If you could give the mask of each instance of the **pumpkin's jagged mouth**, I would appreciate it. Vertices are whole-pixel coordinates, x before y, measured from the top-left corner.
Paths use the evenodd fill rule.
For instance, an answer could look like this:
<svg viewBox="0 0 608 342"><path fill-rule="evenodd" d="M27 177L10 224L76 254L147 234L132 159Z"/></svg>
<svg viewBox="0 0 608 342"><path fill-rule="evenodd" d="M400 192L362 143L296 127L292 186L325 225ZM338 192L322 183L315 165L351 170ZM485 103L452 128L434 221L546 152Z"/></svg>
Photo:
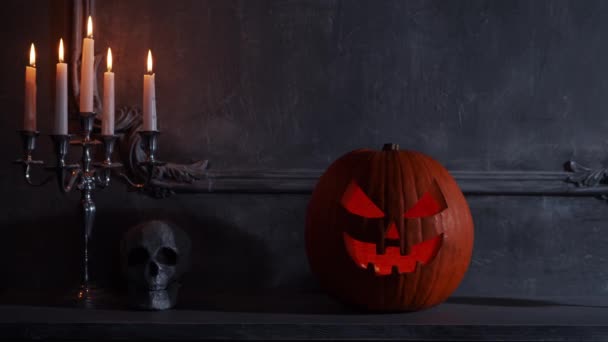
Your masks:
<svg viewBox="0 0 608 342"><path fill-rule="evenodd" d="M389 246L385 248L385 254L376 254L376 244L357 240L345 232L343 232L343 237L346 248L351 258L357 266L363 269L368 269L372 267L376 275L386 276L395 273L399 274L408 273L415 271L417 263L428 264L437 254L441 246L443 239L443 233L433 238L417 244L411 247L411 252L407 255L401 255L399 247L393 246Z"/></svg>

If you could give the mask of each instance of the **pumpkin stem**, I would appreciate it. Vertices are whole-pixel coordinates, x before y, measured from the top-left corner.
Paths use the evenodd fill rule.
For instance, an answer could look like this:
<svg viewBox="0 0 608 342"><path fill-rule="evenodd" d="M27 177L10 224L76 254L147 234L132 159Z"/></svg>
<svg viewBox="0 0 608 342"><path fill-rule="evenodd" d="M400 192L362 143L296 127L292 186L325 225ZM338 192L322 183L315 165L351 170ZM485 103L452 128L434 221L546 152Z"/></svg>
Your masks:
<svg viewBox="0 0 608 342"><path fill-rule="evenodd" d="M385 143L382 149L384 151L395 151L399 150L399 145L394 143Z"/></svg>

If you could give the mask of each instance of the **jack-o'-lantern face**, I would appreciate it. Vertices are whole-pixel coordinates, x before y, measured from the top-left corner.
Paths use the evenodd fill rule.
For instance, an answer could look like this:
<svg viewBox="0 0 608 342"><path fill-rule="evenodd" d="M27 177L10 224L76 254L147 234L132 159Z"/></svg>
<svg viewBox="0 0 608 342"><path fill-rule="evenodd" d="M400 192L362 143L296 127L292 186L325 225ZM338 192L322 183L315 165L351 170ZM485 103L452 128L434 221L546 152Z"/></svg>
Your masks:
<svg viewBox="0 0 608 342"><path fill-rule="evenodd" d="M415 270L417 263L425 265L433 259L440 249L443 239L443 232L427 240L411 245L408 252L400 246L408 244L404 235L397 227L406 227L402 220L424 218L438 214L447 208L445 200L436 182L432 182L429 190L410 207L404 212L391 213L381 209L367 196L357 183L353 179L348 186L341 199L341 204L350 214L372 220L374 219L388 221L388 224L382 232L378 234L383 243L357 240L344 230L343 235L344 243L348 253L356 265L364 269L372 269L376 275L384 276L393 273L410 273ZM402 222L399 226L396 222Z"/></svg>
<svg viewBox="0 0 608 342"><path fill-rule="evenodd" d="M446 299L456 288L464 276L471 258L473 241L473 223L467 203L457 184L444 167L430 157L414 151L400 151L392 144L381 151L357 150L345 155L333 163L319 180L308 206L306 229L307 253L312 272L317 276L321 284L329 293L342 301L372 310L389 311L412 311L436 305Z"/></svg>

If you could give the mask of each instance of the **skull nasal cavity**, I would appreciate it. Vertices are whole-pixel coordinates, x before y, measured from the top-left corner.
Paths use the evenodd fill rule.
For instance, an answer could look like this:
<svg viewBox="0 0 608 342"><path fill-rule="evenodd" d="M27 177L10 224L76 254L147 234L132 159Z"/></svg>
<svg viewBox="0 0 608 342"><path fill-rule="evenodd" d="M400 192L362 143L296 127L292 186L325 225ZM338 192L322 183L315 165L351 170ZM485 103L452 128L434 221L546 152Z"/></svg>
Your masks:
<svg viewBox="0 0 608 342"><path fill-rule="evenodd" d="M386 233L386 238L389 239L395 239L395 240L399 239L399 233L397 229L397 227L394 221L389 224L389 227Z"/></svg>
<svg viewBox="0 0 608 342"><path fill-rule="evenodd" d="M150 262L148 268L149 266L149 272L150 276L157 276L159 272L159 268L157 264L153 262Z"/></svg>

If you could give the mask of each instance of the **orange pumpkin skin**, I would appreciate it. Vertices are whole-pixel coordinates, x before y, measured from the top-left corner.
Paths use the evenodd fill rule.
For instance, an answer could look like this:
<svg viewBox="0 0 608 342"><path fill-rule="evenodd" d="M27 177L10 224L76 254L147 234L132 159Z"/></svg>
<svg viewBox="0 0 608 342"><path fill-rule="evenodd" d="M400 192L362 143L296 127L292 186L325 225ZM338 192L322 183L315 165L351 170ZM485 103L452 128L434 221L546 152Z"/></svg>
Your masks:
<svg viewBox="0 0 608 342"><path fill-rule="evenodd" d="M311 270L317 277L322 287L331 295L342 302L373 311L413 311L431 307L444 301L457 287L465 275L471 259L474 235L472 218L465 198L454 179L442 165L424 154L412 151L402 151L388 144L382 151L358 150L348 153L333 163L319 180L308 206L306 225L306 249ZM435 198L429 202L440 205L420 205L431 197Z"/></svg>

